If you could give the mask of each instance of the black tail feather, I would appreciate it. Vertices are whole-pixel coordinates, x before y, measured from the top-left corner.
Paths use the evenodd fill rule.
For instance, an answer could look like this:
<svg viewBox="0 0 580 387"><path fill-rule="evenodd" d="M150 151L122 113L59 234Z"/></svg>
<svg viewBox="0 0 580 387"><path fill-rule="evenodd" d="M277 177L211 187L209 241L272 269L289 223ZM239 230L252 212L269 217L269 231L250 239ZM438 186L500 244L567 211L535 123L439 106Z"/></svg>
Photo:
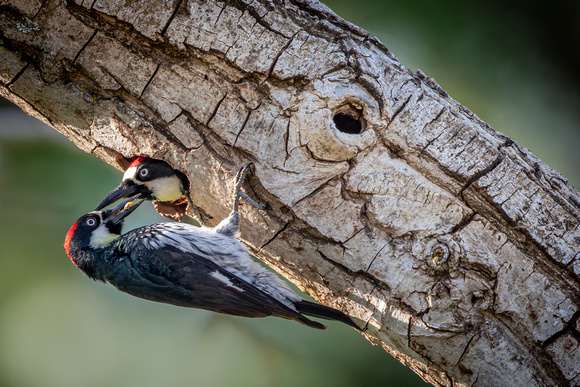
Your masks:
<svg viewBox="0 0 580 387"><path fill-rule="evenodd" d="M295 320L310 327L318 329L326 329L326 326L316 321L311 320L304 316L300 315Z"/></svg>
<svg viewBox="0 0 580 387"><path fill-rule="evenodd" d="M356 325L349 316L340 311L333 308L322 305L308 301L302 300L294 304L298 312L311 316L330 320L334 320L339 321L348 325L360 331L362 329Z"/></svg>

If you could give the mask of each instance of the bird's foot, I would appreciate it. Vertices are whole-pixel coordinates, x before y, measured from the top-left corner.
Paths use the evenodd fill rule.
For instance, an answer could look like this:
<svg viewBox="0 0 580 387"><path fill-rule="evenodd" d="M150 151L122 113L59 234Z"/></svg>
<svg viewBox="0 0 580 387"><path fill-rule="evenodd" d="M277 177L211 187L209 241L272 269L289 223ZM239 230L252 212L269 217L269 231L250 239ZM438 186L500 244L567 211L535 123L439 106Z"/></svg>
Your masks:
<svg viewBox="0 0 580 387"><path fill-rule="evenodd" d="M247 194L242 191L242 185L247 175L250 171L252 166L255 165L251 162L241 167L236 176L233 195L234 199L234 207L233 211L237 213L239 199L240 197L250 204L256 208L260 210L265 210L269 207L266 205L262 205L250 198Z"/></svg>

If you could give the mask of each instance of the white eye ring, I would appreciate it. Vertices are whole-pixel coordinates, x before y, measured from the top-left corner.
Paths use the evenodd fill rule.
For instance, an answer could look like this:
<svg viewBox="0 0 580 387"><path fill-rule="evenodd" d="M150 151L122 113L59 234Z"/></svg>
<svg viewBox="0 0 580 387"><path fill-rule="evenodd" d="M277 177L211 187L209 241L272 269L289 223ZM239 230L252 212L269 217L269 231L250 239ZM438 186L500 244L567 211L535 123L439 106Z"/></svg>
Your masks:
<svg viewBox="0 0 580 387"><path fill-rule="evenodd" d="M148 168L144 168L139 171L139 175L141 178L145 178L148 177L150 172Z"/></svg>
<svg viewBox="0 0 580 387"><path fill-rule="evenodd" d="M85 220L85 224L90 227L92 227L96 225L97 223L96 219L92 217L90 217Z"/></svg>

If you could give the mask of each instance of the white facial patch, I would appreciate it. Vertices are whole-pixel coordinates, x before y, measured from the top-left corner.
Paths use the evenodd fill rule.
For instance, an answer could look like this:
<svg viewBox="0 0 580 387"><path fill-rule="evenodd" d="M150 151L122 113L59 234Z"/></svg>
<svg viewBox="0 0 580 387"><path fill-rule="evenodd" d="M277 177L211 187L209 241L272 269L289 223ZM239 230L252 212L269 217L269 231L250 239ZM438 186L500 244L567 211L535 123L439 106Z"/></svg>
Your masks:
<svg viewBox="0 0 580 387"><path fill-rule="evenodd" d="M126 170L123 177L123 181L126 180L135 180L135 176L137 172L137 167L131 167Z"/></svg>
<svg viewBox="0 0 580 387"><path fill-rule="evenodd" d="M182 192L180 180L174 175L166 177L160 178L144 183L147 188L152 192L155 199L161 201L172 201L182 196Z"/></svg>
<svg viewBox="0 0 580 387"><path fill-rule="evenodd" d="M92 233L90 241L90 246L95 249L104 247L118 237L120 235L112 234L104 224L99 225Z"/></svg>

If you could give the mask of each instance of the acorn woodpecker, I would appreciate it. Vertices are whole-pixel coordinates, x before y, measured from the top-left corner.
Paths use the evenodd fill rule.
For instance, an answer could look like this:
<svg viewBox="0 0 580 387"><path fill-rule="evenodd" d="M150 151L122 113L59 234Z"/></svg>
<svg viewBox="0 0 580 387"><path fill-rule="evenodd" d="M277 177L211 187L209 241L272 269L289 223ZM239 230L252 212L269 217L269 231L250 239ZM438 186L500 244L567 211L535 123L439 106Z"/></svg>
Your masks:
<svg viewBox="0 0 580 387"><path fill-rule="evenodd" d="M194 217L202 226L206 224L198 208L193 203L189 194L189 182L185 174L173 168L166 162L145 157L137 157L129 166L125 172L121 183L104 198L95 209L97 211L120 199L133 196L137 194L143 199L152 201L159 213L166 217L181 221L185 213L188 202ZM187 202L181 199L187 198Z"/></svg>
<svg viewBox="0 0 580 387"><path fill-rule="evenodd" d="M231 215L214 228L198 227L183 223L164 222L138 228L121 235L124 219L142 203L143 199L133 204L135 196L106 211L94 211L82 216L70 229L66 235L64 247L71 261L91 279L109 283L122 291L137 297L184 307L198 308L226 314L249 317L259 317L274 316L298 321L308 326L321 329L325 326L304 316L305 315L340 321L360 330L350 317L335 309L304 300L287 286L279 277L252 260L243 245L237 239L239 190L247 167L238 173L235 190L234 207Z"/></svg>
<svg viewBox="0 0 580 387"><path fill-rule="evenodd" d="M154 201L158 210L163 215L181 221L184 213L176 209L180 203L174 203L183 196L185 196L192 210L193 216L201 225L205 227L205 222L198 208L193 203L189 194L190 184L185 174L178 170L174 169L164 161L143 157L138 157L129 166L125 172L121 183L101 201L95 210L100 210L117 200L139 194L142 199ZM240 191L240 195L257 209L267 208L256 203L244 193ZM167 204L160 207L159 202L174 202L170 212Z"/></svg>

